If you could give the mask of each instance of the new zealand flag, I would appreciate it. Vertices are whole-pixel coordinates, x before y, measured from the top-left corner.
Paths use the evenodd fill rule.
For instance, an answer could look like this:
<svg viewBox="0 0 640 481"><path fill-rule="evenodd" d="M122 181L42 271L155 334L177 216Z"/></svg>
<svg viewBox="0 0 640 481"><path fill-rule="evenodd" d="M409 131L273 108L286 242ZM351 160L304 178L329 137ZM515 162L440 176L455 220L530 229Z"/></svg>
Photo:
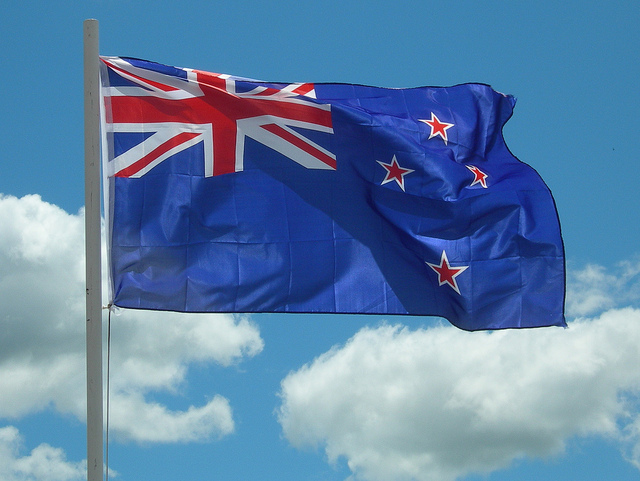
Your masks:
<svg viewBox="0 0 640 481"><path fill-rule="evenodd" d="M552 194L536 172L510 154L501 133L516 101L479 83L444 88L388 89L347 84L271 83L162 65L137 59L102 57L103 164L108 180L108 231L112 303L120 307L193 312L299 312L439 315L465 330L564 325L564 249Z"/></svg>

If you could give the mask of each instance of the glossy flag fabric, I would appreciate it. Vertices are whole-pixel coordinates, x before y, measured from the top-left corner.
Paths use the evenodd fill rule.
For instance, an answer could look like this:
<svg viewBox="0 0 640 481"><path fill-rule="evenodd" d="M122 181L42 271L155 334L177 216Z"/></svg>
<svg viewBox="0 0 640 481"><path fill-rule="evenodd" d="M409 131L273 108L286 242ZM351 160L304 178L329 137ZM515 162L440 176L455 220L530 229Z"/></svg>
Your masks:
<svg viewBox="0 0 640 481"><path fill-rule="evenodd" d="M276 312L440 315L464 330L564 325L565 263L559 223L552 194L536 172L513 156L503 141L502 128L511 115L516 100L477 83L444 88L391 89L343 84L272 83L167 66L137 59L106 57L101 58L103 154L108 194L108 237L112 303L119 307L192 312Z"/></svg>

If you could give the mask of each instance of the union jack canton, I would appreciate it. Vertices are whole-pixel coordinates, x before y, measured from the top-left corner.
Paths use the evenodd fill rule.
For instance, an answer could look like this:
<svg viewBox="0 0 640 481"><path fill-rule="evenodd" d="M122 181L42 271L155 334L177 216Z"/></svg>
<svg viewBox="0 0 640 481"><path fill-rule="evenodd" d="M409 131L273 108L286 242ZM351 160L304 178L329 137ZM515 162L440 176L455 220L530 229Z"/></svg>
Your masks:
<svg viewBox="0 0 640 481"><path fill-rule="evenodd" d="M121 81L106 88L105 95L109 98L112 121L106 125L114 133L151 133L143 142L112 159L109 163L108 175L120 177L140 177L171 156L200 142L204 144L205 177L243 171L245 137L249 137L282 154L303 166L312 169L336 169L336 156L296 131L292 127L332 133L331 106L313 101L315 97L314 85L309 83L295 83L272 87L256 85L242 79L190 69L167 68L158 64L114 57L103 57L102 60L113 80L115 72Z"/></svg>

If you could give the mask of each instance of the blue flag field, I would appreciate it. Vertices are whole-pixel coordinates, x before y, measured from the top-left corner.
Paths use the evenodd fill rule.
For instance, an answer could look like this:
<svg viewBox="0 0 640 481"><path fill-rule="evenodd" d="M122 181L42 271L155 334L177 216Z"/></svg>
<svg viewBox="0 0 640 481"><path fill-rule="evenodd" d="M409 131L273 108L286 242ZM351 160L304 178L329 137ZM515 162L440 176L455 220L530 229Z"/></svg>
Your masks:
<svg viewBox="0 0 640 481"><path fill-rule="evenodd" d="M461 329L472 330L564 325L565 262L558 217L551 193L535 170L511 155L501 131L514 110L515 99L481 84L465 84L447 88L390 89L346 84L271 83L169 66L131 58L101 57L103 159L108 191L108 238L112 303L120 307L188 312L277 312L401 314L442 316Z"/></svg>

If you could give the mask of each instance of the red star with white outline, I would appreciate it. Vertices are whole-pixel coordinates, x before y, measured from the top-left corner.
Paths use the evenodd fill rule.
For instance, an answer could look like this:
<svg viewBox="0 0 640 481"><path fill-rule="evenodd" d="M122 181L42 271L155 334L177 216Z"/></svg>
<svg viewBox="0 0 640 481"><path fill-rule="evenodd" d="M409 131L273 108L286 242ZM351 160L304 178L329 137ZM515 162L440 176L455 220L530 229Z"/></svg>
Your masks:
<svg viewBox="0 0 640 481"><path fill-rule="evenodd" d="M467 168L473 173L475 177L473 181L470 185L471 186L478 184L480 184L483 188L487 188L486 180L488 175L475 166L471 165L466 165Z"/></svg>
<svg viewBox="0 0 640 481"><path fill-rule="evenodd" d="M439 287L446 283L460 295L460 291L456 281L456 277L466 270L470 266L451 267L450 265L445 251L443 249L440 263L439 265L426 262L438 275Z"/></svg>
<svg viewBox="0 0 640 481"><path fill-rule="evenodd" d="M413 169L403 168L398 164L397 160L395 155L394 155L390 164L385 163L380 161L377 161L380 165L386 169L386 174L385 179L380 183L383 185L394 180L395 180L401 189L405 192L404 181L404 176L414 171Z"/></svg>
<svg viewBox="0 0 640 481"><path fill-rule="evenodd" d="M455 125L452 123L441 122L435 114L431 111L431 119L429 120L417 119L420 121L425 123L431 127L431 132L429 138L430 139L436 136L440 136L443 140L446 146L448 142L447 130Z"/></svg>

